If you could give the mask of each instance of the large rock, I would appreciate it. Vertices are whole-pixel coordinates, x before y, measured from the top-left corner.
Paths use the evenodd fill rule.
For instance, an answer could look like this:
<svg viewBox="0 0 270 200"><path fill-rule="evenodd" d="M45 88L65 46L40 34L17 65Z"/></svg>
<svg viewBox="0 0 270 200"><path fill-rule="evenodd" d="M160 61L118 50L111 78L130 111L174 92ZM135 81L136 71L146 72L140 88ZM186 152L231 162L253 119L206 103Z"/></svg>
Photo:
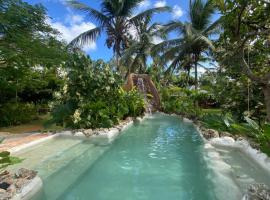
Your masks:
<svg viewBox="0 0 270 200"><path fill-rule="evenodd" d="M220 132L220 137L232 137L234 136L230 133L225 131L224 132Z"/></svg>
<svg viewBox="0 0 270 200"><path fill-rule="evenodd" d="M207 139L216 138L220 137L219 136L219 135L218 131L217 131L213 129L207 129L202 132L204 137Z"/></svg>
<svg viewBox="0 0 270 200"><path fill-rule="evenodd" d="M94 133L92 129L85 129L83 132L83 134L87 137L89 137L93 135Z"/></svg>
<svg viewBox="0 0 270 200"><path fill-rule="evenodd" d="M35 171L22 168L15 173L14 174L8 171L5 171L0 174L0 200L6 200L11 199L15 196L22 191L22 189L26 186L36 177L37 177L37 172ZM21 199L23 198L18 198Z"/></svg>
<svg viewBox="0 0 270 200"><path fill-rule="evenodd" d="M128 91L132 90L135 87L142 93L147 96L149 94L151 94L152 98L150 102L149 108L152 110L159 110L161 105L160 97L158 91L153 82L148 74L136 74L132 73L128 75L126 83L123 87L123 88ZM139 80L142 80L143 87L141 89L139 82L140 84Z"/></svg>
<svg viewBox="0 0 270 200"><path fill-rule="evenodd" d="M248 189L246 194L245 195L242 200L270 200L270 189L264 184L259 184L258 183L250 185Z"/></svg>
<svg viewBox="0 0 270 200"><path fill-rule="evenodd" d="M34 178L37 174L37 172L32 170L24 169L26 168L22 168L18 170L15 174L15 178L18 179L27 179L29 180Z"/></svg>

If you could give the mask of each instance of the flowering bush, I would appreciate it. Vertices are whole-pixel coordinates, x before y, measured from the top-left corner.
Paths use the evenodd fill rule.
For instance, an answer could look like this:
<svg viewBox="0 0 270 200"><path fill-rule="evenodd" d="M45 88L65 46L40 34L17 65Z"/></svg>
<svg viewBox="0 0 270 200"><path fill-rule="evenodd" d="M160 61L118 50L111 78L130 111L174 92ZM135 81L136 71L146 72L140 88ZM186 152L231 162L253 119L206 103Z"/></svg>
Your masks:
<svg viewBox="0 0 270 200"><path fill-rule="evenodd" d="M52 118L51 122L58 123L66 127L83 128L110 127L115 124L120 120L128 116L137 116L142 114L144 110L144 101L140 94L135 90L128 92L121 89L120 85L122 84L120 76L112 71L107 63L100 61L91 61L89 58L79 54L74 54L66 64L66 70L67 74L66 78L66 82L62 90L54 96L56 100L53 106Z"/></svg>

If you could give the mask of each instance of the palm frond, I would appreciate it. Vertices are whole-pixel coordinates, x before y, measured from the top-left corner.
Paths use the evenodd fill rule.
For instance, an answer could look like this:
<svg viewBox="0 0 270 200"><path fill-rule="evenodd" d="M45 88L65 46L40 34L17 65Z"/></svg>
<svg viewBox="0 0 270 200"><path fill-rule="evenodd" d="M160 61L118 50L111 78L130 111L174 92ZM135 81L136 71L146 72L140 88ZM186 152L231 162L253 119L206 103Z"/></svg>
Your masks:
<svg viewBox="0 0 270 200"><path fill-rule="evenodd" d="M168 48L170 48L174 46L178 45L183 42L183 38L175 38L177 39L166 40L162 42L155 45L152 49L152 54L156 54L160 52L164 52L168 50Z"/></svg>
<svg viewBox="0 0 270 200"><path fill-rule="evenodd" d="M109 19L107 16L97 10L90 7L76 0L69 0L65 2L71 7L77 10L82 11L89 15L92 19L96 20L100 25L104 25L104 24L108 23Z"/></svg>
<svg viewBox="0 0 270 200"><path fill-rule="evenodd" d="M141 21L146 19L146 20L150 21L151 17L152 19L153 14L163 12L170 11L170 7L166 6L164 7L158 7L149 9L142 12L136 15L129 20L131 24L137 25L141 23Z"/></svg>
<svg viewBox="0 0 270 200"><path fill-rule="evenodd" d="M214 12L214 7L212 2L210 1L206 1L206 2L202 0L195 0L191 3L189 13L191 22L194 28L198 30L203 30L209 25L211 18L211 17Z"/></svg>
<svg viewBox="0 0 270 200"><path fill-rule="evenodd" d="M142 0L124 0L123 3L123 8L121 14L121 16L131 16L135 8L142 2L144 1Z"/></svg>
<svg viewBox="0 0 270 200"><path fill-rule="evenodd" d="M215 46L214 46L212 41L205 36L203 35L201 35L195 39L194 43L198 42L203 43L204 46L211 49L211 50L215 50Z"/></svg>
<svg viewBox="0 0 270 200"><path fill-rule="evenodd" d="M180 57L176 57L172 62L167 69L166 68L165 75L169 76L168 75L173 73L177 67L179 67L181 63L181 59L183 58Z"/></svg>
<svg viewBox="0 0 270 200"><path fill-rule="evenodd" d="M175 58L178 53L180 49L179 50L179 46L175 46L177 47L173 47L166 51L161 57L162 60L171 60Z"/></svg>
<svg viewBox="0 0 270 200"><path fill-rule="evenodd" d="M185 37L189 38L193 37L193 33L197 31L195 29L194 31L191 23L185 23L184 26L184 31Z"/></svg>
<svg viewBox="0 0 270 200"><path fill-rule="evenodd" d="M138 50L138 45L140 45L136 42L134 42L131 46L124 51L122 56L121 59L123 63L127 63L130 58L135 54L136 54Z"/></svg>
<svg viewBox="0 0 270 200"><path fill-rule="evenodd" d="M161 24L157 23L153 23L153 24L149 26L147 32L151 33L155 33L155 34L159 35L160 30L162 26Z"/></svg>
<svg viewBox="0 0 270 200"><path fill-rule="evenodd" d="M71 41L69 45L75 47L81 47L85 45L89 44L97 39L98 36L100 35L101 29L100 27L96 27L96 28L86 31L81 34Z"/></svg>
<svg viewBox="0 0 270 200"><path fill-rule="evenodd" d="M176 31L180 33L182 32L184 28L184 24L180 21L170 21L169 23L165 24L161 31L162 31L162 33L166 34L173 31Z"/></svg>
<svg viewBox="0 0 270 200"><path fill-rule="evenodd" d="M202 34L207 35L214 34L220 32L220 31L222 28L221 24L222 18L220 18L218 19L210 25L204 30Z"/></svg>

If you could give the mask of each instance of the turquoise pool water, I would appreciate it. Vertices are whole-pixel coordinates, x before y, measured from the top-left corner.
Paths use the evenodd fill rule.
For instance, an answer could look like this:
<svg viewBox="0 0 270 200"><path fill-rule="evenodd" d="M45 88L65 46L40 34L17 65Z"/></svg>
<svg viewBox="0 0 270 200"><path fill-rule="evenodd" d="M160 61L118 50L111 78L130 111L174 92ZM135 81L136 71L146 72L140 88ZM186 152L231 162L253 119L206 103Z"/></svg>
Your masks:
<svg viewBox="0 0 270 200"><path fill-rule="evenodd" d="M207 178L209 173L202 155L202 141L192 125L181 123L178 118L161 116L154 119L149 119L138 125L130 128L121 136L103 156L99 159L70 187L69 191L60 197L59 199L73 200L78 199L113 200L127 199L134 200L159 200L200 199L210 200L216 198L211 188L213 187L211 181Z"/></svg>
<svg viewBox="0 0 270 200"><path fill-rule="evenodd" d="M142 122L134 125L124 131L113 143L107 145L90 141L84 141L60 138L52 142L38 146L34 150L23 152L21 156L29 157L36 152L41 152L48 157L41 156L40 160L35 165L32 158L24 162L32 163L32 168L38 170L40 175L44 181L44 189L34 200L38 200L156 200L225 200L229 199L232 200L241 199L242 195L241 188L236 181L232 172L230 166L215 157L216 153L206 149L204 143L192 124L183 122L181 118L156 114L153 117L146 119ZM68 148L65 149L63 144L67 144ZM215 162L210 162L209 159L215 159ZM49 151L50 157L45 153ZM46 146L47 150L43 151Z"/></svg>

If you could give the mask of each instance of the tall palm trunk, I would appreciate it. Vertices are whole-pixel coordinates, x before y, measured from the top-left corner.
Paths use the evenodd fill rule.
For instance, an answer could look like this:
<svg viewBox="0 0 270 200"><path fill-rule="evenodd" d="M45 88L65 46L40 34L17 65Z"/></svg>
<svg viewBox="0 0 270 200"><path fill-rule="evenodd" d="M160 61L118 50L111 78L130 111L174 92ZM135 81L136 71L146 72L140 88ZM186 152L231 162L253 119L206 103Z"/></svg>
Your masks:
<svg viewBox="0 0 270 200"><path fill-rule="evenodd" d="M187 80L186 87L188 88L189 87L190 75L190 68L188 68Z"/></svg>
<svg viewBox="0 0 270 200"><path fill-rule="evenodd" d="M120 58L118 54L119 53L115 53L116 65L116 71L118 71L119 73L120 67Z"/></svg>
<svg viewBox="0 0 270 200"><path fill-rule="evenodd" d="M198 67L199 55L201 54L195 54L195 64L194 62L195 66L195 89L197 92L198 88ZM195 107L198 108L199 106L199 104L198 100L195 100Z"/></svg>
<svg viewBox="0 0 270 200"><path fill-rule="evenodd" d="M195 54L194 58L195 56L194 60L195 74L195 90L199 89L198 88L198 68L199 54Z"/></svg>
<svg viewBox="0 0 270 200"><path fill-rule="evenodd" d="M199 89L198 88L198 72L197 65L197 61L195 61L195 90Z"/></svg>

